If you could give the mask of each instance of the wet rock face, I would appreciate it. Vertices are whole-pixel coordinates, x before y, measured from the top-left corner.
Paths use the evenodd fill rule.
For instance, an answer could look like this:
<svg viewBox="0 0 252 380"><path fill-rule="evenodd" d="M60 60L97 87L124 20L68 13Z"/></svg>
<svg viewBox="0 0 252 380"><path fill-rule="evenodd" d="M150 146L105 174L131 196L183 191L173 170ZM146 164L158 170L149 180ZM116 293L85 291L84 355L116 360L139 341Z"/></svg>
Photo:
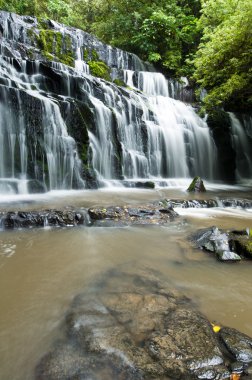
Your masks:
<svg viewBox="0 0 252 380"><path fill-rule="evenodd" d="M175 290L171 290L169 285L158 278L154 272L143 270L118 270L110 271L86 292L77 296L67 314L65 322L66 338L41 360L36 369L36 379L43 380L89 379L104 380L119 379L123 380L158 379L178 379L182 380L199 379L230 379L230 372L224 364L224 358L219 346L219 342L212 329L211 325L202 314L194 310L189 300Z"/></svg>
<svg viewBox="0 0 252 380"><path fill-rule="evenodd" d="M86 223L85 222L85 213L79 211L67 210L61 210L63 211L55 210L45 210L43 211L35 211L25 212L25 211L1 213L0 214L1 227L6 229L25 228L37 227L52 226L61 226L59 227L68 226L74 226Z"/></svg>
<svg viewBox="0 0 252 380"><path fill-rule="evenodd" d="M239 231L224 231L220 230L216 227L212 227L207 229L201 230L194 234L192 238L195 242L198 247L214 253L217 258L221 261L239 261L242 259L252 259L252 238L250 229Z"/></svg>
<svg viewBox="0 0 252 380"><path fill-rule="evenodd" d="M236 330L236 329L226 327L221 329L219 334L222 341L232 356L238 361L244 363L251 363L252 361L252 339L248 336Z"/></svg>
<svg viewBox="0 0 252 380"><path fill-rule="evenodd" d="M176 212L171 206L163 207L162 208L157 205L146 205L141 207L119 207L97 208L88 209L88 213L95 226L96 225L114 225L127 225L142 224L146 225L151 224L156 224L161 225L173 220L179 216Z"/></svg>
<svg viewBox="0 0 252 380"><path fill-rule="evenodd" d="M226 181L231 182L235 182L235 174L236 164L235 162L236 154L232 146L231 123L229 115L225 111L217 110L219 111L214 111L208 116L207 121L209 127L212 131L213 137L217 148L218 160L218 164L220 176L220 179Z"/></svg>

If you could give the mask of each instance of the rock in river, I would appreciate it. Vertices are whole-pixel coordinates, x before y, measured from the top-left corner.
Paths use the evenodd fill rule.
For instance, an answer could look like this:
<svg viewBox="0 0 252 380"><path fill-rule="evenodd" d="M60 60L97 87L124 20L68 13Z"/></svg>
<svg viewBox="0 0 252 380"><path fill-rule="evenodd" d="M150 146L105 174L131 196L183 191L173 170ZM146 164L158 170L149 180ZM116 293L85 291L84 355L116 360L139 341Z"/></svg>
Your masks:
<svg viewBox="0 0 252 380"><path fill-rule="evenodd" d="M233 355L235 359L241 362L248 363L252 362L252 339L248 336L236 330L236 329L225 327L220 330L220 337L229 352Z"/></svg>
<svg viewBox="0 0 252 380"><path fill-rule="evenodd" d="M240 261L241 257L235 252L231 251L229 240L230 239L228 233L224 232L220 230L216 227L212 227L208 229L201 230L195 234L193 238L196 242L197 246L211 252L215 253L216 257L221 261Z"/></svg>
<svg viewBox="0 0 252 380"><path fill-rule="evenodd" d="M142 269L132 272L132 268L122 270L118 268L108 272L96 283L91 285L89 289L75 298L66 316L65 323L66 337L42 358L36 369L36 380L65 380L84 379L107 380L178 379L182 380L199 379L230 379L230 372L226 365L217 335L213 332L211 324L201 313L195 310L191 302L176 290L172 290L169 284L161 280L154 271Z"/></svg>

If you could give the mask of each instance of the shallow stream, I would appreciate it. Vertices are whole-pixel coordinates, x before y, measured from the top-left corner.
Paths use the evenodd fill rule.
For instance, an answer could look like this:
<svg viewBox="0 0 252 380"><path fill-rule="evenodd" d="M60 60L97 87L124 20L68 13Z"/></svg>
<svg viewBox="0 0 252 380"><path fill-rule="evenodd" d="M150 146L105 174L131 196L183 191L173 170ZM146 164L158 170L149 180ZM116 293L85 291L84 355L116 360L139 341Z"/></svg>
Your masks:
<svg viewBox="0 0 252 380"><path fill-rule="evenodd" d="M89 284L107 270L117 266L132 265L133 269L137 267L149 267L159 271L164 278L193 300L199 309L211 320L237 329L252 336L252 283L251 278L252 262L246 261L237 264L224 264L216 261L210 254L196 249L188 239L191 233L200 228L214 225L225 228L235 229L252 228L252 211L235 208L214 208L210 209L175 209L182 217L165 227L155 226L147 226L116 228L97 227L51 228L8 231L0 231L0 380L32 380L34 376L34 368L43 354L49 350L53 341L60 336L65 314L74 296L88 288ZM1 209L30 209L59 208L68 205L86 207L131 204L138 204L165 198L193 198L180 189L138 190L117 190L105 190L63 193L54 193L34 198L1 198ZM216 188L201 197L211 198L222 197L252 198L251 191L237 188Z"/></svg>

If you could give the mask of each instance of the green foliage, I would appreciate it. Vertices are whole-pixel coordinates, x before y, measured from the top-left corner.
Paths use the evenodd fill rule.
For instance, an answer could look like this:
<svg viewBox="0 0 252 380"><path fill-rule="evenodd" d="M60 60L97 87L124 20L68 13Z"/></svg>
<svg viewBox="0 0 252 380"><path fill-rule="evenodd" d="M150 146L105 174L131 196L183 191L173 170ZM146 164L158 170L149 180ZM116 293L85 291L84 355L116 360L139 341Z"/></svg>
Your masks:
<svg viewBox="0 0 252 380"><path fill-rule="evenodd" d="M110 68L102 61L88 61L88 63L90 70L91 74L94 76L102 78L108 81L111 81L110 72Z"/></svg>
<svg viewBox="0 0 252 380"><path fill-rule="evenodd" d="M126 83L122 80L117 78L113 80L113 83L117 85L117 86L126 87Z"/></svg>
<svg viewBox="0 0 252 380"><path fill-rule="evenodd" d="M244 107L248 107L252 102L252 36L251 32L252 18L252 3L245 0L236 1L232 0L218 0L217 7L221 2L222 7L220 11L216 10L213 0L209 0L204 2L203 13L200 22L201 27L204 27L203 32L203 38L195 57L194 61L195 69L194 77L201 88L207 88L208 94L204 100L205 105L208 110L216 107L230 104L239 103Z"/></svg>
<svg viewBox="0 0 252 380"><path fill-rule="evenodd" d="M204 107L207 111L220 106L233 107L238 104L245 108L251 106L252 100L252 37L251 33L252 17L252 2L247 0L146 0L8 0L0 0L0 8L21 14L27 14L39 17L40 33L39 37L35 37L32 31L30 38L37 41L46 59L56 59L69 65L73 65L73 55L71 49L71 43L59 34L49 30L46 22L41 19L48 18L94 33L105 42L137 54L143 59L151 62L165 72L176 76L187 75L191 76L199 87L199 93L204 87L207 91L207 95L204 100ZM92 52L84 51L84 60L90 64L91 74L110 80L110 73L105 63L100 60L94 49Z"/></svg>
<svg viewBox="0 0 252 380"><path fill-rule="evenodd" d="M92 31L99 36L103 41L133 52L137 54L143 59L155 63L166 71L180 75L181 67L185 63L185 58L190 51L196 47L198 38L198 31L196 28L196 23L197 19L193 12L198 12L200 3L198 0L190 1L186 1L170 0L169 2L162 0L157 3L148 0L127 2L120 0L112 0L108 2L100 2L99 13L92 26Z"/></svg>

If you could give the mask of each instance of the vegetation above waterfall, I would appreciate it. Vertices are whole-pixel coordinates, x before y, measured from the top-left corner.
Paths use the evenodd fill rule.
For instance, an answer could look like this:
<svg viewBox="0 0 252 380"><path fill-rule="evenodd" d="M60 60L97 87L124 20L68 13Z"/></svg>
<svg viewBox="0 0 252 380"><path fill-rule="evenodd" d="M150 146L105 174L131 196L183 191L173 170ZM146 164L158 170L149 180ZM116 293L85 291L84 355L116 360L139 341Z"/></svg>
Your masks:
<svg viewBox="0 0 252 380"><path fill-rule="evenodd" d="M204 0L201 12L202 14L198 24L202 31L202 35L201 42L199 46L192 62L195 68L193 76L200 86L208 90L208 94L204 100L207 109L227 104L230 107L247 107L252 104L252 27L252 3L246 0Z"/></svg>
<svg viewBox="0 0 252 380"><path fill-rule="evenodd" d="M248 108L252 101L252 57L251 53L252 43L251 29L252 17L252 3L245 0L175 0L154 2L149 0L133 0L129 1L119 0L45 0L37 1L23 0L19 1L15 0L6 1L0 0L0 8L22 14L34 15L43 18L51 18L62 23L83 29L96 35L105 42L137 54L143 59L152 62L160 69L168 74L177 76L186 75L198 86L200 94L203 88L207 90L207 95L204 100L207 110L223 105L233 109L237 104L244 109ZM104 67L98 67L96 63L92 63L91 71L104 71ZM51 53L44 49L46 55Z"/></svg>

